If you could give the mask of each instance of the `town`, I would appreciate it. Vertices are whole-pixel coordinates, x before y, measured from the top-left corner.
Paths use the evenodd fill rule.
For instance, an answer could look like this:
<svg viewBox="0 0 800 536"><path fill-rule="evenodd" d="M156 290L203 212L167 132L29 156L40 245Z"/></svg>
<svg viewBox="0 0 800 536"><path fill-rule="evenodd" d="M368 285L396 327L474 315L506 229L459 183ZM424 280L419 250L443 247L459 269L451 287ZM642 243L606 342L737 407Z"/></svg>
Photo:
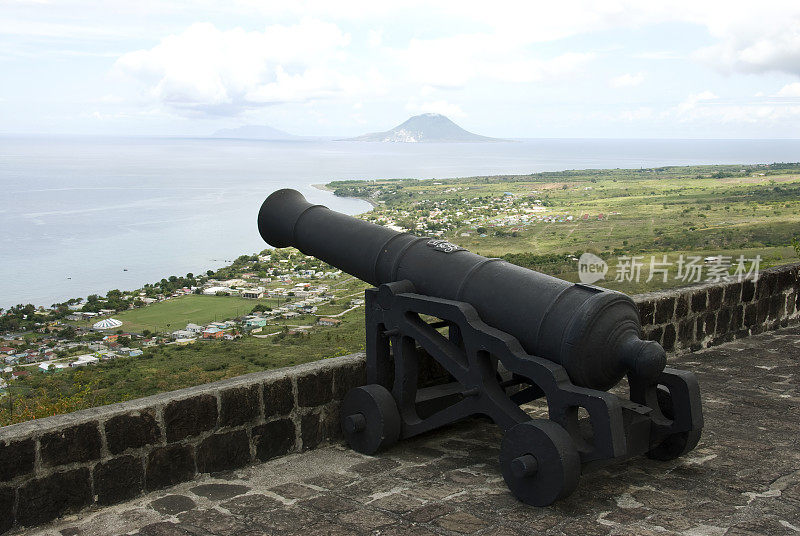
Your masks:
<svg viewBox="0 0 800 536"><path fill-rule="evenodd" d="M0 393L6 393L11 381L37 373L56 373L65 369L90 366L105 361L123 358L136 358L159 346L183 346L213 341L230 341L244 337L278 340L340 325L342 316L363 306L363 284L322 263L295 250L267 251L257 255L240 257L230 266L199 276L171 277L137 290L125 292L112 290L104 297L93 295L84 300L76 298L52 307L19 306L0 312L3 329L0 345L3 376L0 380ZM178 327L178 321L167 314L162 323L146 328L140 315L173 304L207 304L215 311L222 298L235 303L239 314L213 321L203 321L207 315L218 316L215 312L194 306L198 320Z"/></svg>

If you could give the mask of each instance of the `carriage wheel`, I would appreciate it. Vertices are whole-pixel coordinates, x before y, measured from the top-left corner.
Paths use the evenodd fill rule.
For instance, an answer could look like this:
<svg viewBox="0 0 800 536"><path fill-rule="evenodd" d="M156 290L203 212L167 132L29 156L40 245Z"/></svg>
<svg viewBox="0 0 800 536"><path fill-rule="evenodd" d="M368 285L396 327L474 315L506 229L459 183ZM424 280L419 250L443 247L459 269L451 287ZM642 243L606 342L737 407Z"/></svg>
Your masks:
<svg viewBox="0 0 800 536"><path fill-rule="evenodd" d="M357 452L370 455L388 447L397 442L400 436L401 428L401 421L398 409L394 399L389 391L383 386L376 384L372 384L351 389L344 398L340 412L341 425L345 440Z"/></svg>
<svg viewBox="0 0 800 536"><path fill-rule="evenodd" d="M668 461L679 457L694 449L700 439L702 430L693 430L686 432L680 432L669 435L657 446L646 453L649 458L662 461ZM659 386L657 393L658 404L661 411L664 416L669 419L673 419L674 417L672 396L668 390Z"/></svg>
<svg viewBox="0 0 800 536"><path fill-rule="evenodd" d="M546 506L572 493L577 486L581 470L580 457L571 437L561 426L549 420L537 419L518 424L506 432L501 445L500 464L504 479L511 492L522 502L536 506Z"/></svg>

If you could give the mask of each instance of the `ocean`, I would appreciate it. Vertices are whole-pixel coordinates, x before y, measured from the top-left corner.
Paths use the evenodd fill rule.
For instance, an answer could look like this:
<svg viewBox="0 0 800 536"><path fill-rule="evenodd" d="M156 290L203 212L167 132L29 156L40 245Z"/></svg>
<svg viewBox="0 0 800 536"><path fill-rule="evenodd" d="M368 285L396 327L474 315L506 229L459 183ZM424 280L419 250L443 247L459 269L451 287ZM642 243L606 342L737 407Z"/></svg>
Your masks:
<svg viewBox="0 0 800 536"><path fill-rule="evenodd" d="M400 144L324 141L268 141L168 138L89 138L0 137L0 308L22 303L45 305L115 289L132 289L171 275L202 272L222 266L242 254L250 254L266 249L256 230L256 216L262 200L276 188L295 187L313 201L353 215L370 209L365 201L339 198L310 186L340 179L407 178L441 178L594 168L629 168L700 164L746 164L800 161L800 140L636 140L542 139L500 143L440 144Z"/></svg>

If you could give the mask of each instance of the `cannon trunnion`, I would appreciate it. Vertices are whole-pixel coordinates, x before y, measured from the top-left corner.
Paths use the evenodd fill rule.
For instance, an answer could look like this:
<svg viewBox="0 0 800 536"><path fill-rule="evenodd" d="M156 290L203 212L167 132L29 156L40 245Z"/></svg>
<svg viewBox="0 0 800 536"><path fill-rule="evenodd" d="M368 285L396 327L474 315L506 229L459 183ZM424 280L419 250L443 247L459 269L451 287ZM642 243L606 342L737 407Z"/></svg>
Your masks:
<svg viewBox="0 0 800 536"><path fill-rule="evenodd" d="M586 285L574 284L497 260L479 256L444 241L420 238L365 222L307 202L299 192L281 189L269 196L260 209L258 224L263 239L275 247L293 246L376 286L366 291L367 384L347 393L341 408L342 431L351 448L371 455L399 441L475 415L487 415L505 431L499 460L503 476L514 496L531 505L545 506L572 493L582 471L640 454L667 461L695 448L704 425L698 384L693 374L665 367L665 352L656 342L640 340L640 325L636 305L624 294ZM541 398L547 399L548 419L531 417L525 405ZM628 399L606 392L626 376L630 387ZM436 382L427 377L431 359L442 368Z"/></svg>

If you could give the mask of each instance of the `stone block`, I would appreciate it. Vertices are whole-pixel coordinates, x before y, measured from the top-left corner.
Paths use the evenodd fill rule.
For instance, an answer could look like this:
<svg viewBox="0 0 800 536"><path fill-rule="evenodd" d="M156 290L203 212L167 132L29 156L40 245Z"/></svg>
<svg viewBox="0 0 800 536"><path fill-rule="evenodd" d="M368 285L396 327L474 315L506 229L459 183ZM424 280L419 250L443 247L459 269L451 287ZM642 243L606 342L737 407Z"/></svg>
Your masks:
<svg viewBox="0 0 800 536"><path fill-rule="evenodd" d="M794 267L790 268L782 268L777 274L776 287L776 291L781 292L790 289L794 285L796 281L796 277L794 271Z"/></svg>
<svg viewBox="0 0 800 536"><path fill-rule="evenodd" d="M677 339L682 345L687 346L693 341L694 337L694 331L695 323L694 319L690 319L684 318L679 322L678 329L678 335Z"/></svg>
<svg viewBox="0 0 800 536"><path fill-rule="evenodd" d="M24 526L41 525L66 513L76 511L92 503L90 473L88 468L80 468L69 471L54 473L48 476L32 480L18 489L17 523Z"/></svg>
<svg viewBox="0 0 800 536"><path fill-rule="evenodd" d="M229 432L212 434L198 445L196 457L198 473L210 473L229 470L244 466L250 462L250 450L248 434L246 430L237 430Z"/></svg>
<svg viewBox="0 0 800 536"><path fill-rule="evenodd" d="M753 281L749 279L745 279L747 280L742 281L742 290L741 301L745 303L752 301L755 295L755 285Z"/></svg>
<svg viewBox="0 0 800 536"><path fill-rule="evenodd" d="M290 414L295 406L294 398L291 380L287 377L277 379L268 381L264 384L263 389L264 414L266 418L277 416L285 416Z"/></svg>
<svg viewBox="0 0 800 536"><path fill-rule="evenodd" d="M40 439L40 454L43 465L50 467L72 463L89 461L99 459L101 452L101 440L97 421L92 421L42 435Z"/></svg>
<svg viewBox="0 0 800 536"><path fill-rule="evenodd" d="M732 331L737 331L741 329L743 325L743 313L744 307L741 303L732 307L731 311L729 329Z"/></svg>
<svg viewBox="0 0 800 536"><path fill-rule="evenodd" d="M35 443L31 438L26 440L12 441L5 443L0 443L0 482L6 482L20 475L24 475L33 471L35 458Z"/></svg>
<svg viewBox="0 0 800 536"><path fill-rule="evenodd" d="M727 333L729 327L730 317L730 309L723 307L725 308L720 309L717 315L717 320L716 324L715 331L717 335L722 335Z"/></svg>
<svg viewBox="0 0 800 536"><path fill-rule="evenodd" d="M655 310L654 319L655 324L663 324L671 320L673 317L675 309L675 297L664 297L657 301L655 305Z"/></svg>
<svg viewBox="0 0 800 536"><path fill-rule="evenodd" d="M793 291L793 292L789 293L786 298L785 311L786 316L791 316L797 311L796 307L797 301L797 293Z"/></svg>
<svg viewBox="0 0 800 536"><path fill-rule="evenodd" d="M342 438L342 434L340 418L340 411L341 403L337 401L325 407L323 414L321 416L322 421L321 424L324 436L326 439L331 440Z"/></svg>
<svg viewBox="0 0 800 536"><path fill-rule="evenodd" d="M637 306L639 311L640 321L642 325L652 324L654 320L654 315L655 305L653 300L638 302Z"/></svg>
<svg viewBox="0 0 800 536"><path fill-rule="evenodd" d="M758 307L756 303L748 303L744 308L744 318L743 322L745 326L749 328L753 326L757 323L757 309Z"/></svg>
<svg viewBox="0 0 800 536"><path fill-rule="evenodd" d="M5 532L12 528L14 521L15 490L10 487L0 487L0 534Z"/></svg>
<svg viewBox="0 0 800 536"><path fill-rule="evenodd" d="M769 299L767 298L765 299L761 299L756 302L756 324L764 324L768 317L769 311Z"/></svg>
<svg viewBox="0 0 800 536"><path fill-rule="evenodd" d="M662 343L663 348L667 351L671 351L674 349L676 338L676 330L674 324L671 323L666 325L664 329L664 333Z"/></svg>
<svg viewBox="0 0 800 536"><path fill-rule="evenodd" d="M700 341L704 339L706 335L705 326L705 315L701 315L696 318L695 324L695 340Z"/></svg>
<svg viewBox="0 0 800 536"><path fill-rule="evenodd" d="M297 378L297 395L299 407L315 407L323 405L329 402L333 399L333 372L330 368L326 370L320 370L307 373Z"/></svg>
<svg viewBox="0 0 800 536"><path fill-rule="evenodd" d="M236 387L225 390L220 393L220 411L219 426L237 426L254 422L261 416L261 406L259 394L260 386L257 385Z"/></svg>
<svg viewBox="0 0 800 536"><path fill-rule="evenodd" d="M320 412L312 412L303 416L301 420L301 429L302 449L306 450L314 448L323 442L325 438L325 432Z"/></svg>
<svg viewBox="0 0 800 536"><path fill-rule="evenodd" d="M775 272L766 272L760 273L756 286L756 299L759 300L766 298L773 294L776 286L776 282L777 278Z"/></svg>
<svg viewBox="0 0 800 536"><path fill-rule="evenodd" d="M144 468L141 458L130 455L118 457L96 465L93 472L94 486L94 491L98 505L104 505L115 504L138 496L143 491L144 481Z"/></svg>
<svg viewBox="0 0 800 536"><path fill-rule="evenodd" d="M733 306L741 302L742 292L742 282L736 282L728 285L724 288L723 303L726 306Z"/></svg>
<svg viewBox="0 0 800 536"><path fill-rule="evenodd" d="M717 310L721 306L722 300L723 291L722 287L715 286L708 289L708 299L707 306L709 310L713 311Z"/></svg>
<svg viewBox="0 0 800 536"><path fill-rule="evenodd" d="M675 319L679 320L687 316L689 309L689 304L687 296L682 294L676 298L675 311Z"/></svg>
<svg viewBox="0 0 800 536"><path fill-rule="evenodd" d="M771 320L778 320L784 316L784 311L785 297L781 294L774 294L769 297L769 305L768 318Z"/></svg>
<svg viewBox="0 0 800 536"><path fill-rule="evenodd" d="M170 402L164 409L163 418L166 429L166 437L168 442L175 442L215 428L217 421L217 398L209 394L204 394L189 398Z"/></svg>
<svg viewBox="0 0 800 536"><path fill-rule="evenodd" d="M195 461L192 449L189 445L172 445L158 448L151 452L148 457L146 472L146 486L148 490L158 489L173 485L193 478L195 474Z"/></svg>
<svg viewBox="0 0 800 536"><path fill-rule="evenodd" d="M700 290L691 295L691 308L692 312L702 312L706 310L707 306L707 290Z"/></svg>
<svg viewBox="0 0 800 536"><path fill-rule="evenodd" d="M747 329L739 329L735 334L735 339L739 339L751 336L750 335L750 331Z"/></svg>
<svg viewBox="0 0 800 536"><path fill-rule="evenodd" d="M344 397L352 388L366 384L366 364L363 362L359 362L337 368L334 373L334 400L341 401Z"/></svg>
<svg viewBox="0 0 800 536"><path fill-rule="evenodd" d="M296 440L295 424L289 418L283 418L254 427L251 432L256 451L256 457L262 461L266 461L272 458L286 454L295 450Z"/></svg>
<svg viewBox="0 0 800 536"><path fill-rule="evenodd" d="M152 411L134 412L113 417L104 423L106 441L109 451L113 454L118 454L128 449L158 444L161 440L161 430Z"/></svg>
<svg viewBox="0 0 800 536"><path fill-rule="evenodd" d="M704 327L703 327L705 334L710 336L715 333L716 323L716 312L707 312L703 317L704 323Z"/></svg>

